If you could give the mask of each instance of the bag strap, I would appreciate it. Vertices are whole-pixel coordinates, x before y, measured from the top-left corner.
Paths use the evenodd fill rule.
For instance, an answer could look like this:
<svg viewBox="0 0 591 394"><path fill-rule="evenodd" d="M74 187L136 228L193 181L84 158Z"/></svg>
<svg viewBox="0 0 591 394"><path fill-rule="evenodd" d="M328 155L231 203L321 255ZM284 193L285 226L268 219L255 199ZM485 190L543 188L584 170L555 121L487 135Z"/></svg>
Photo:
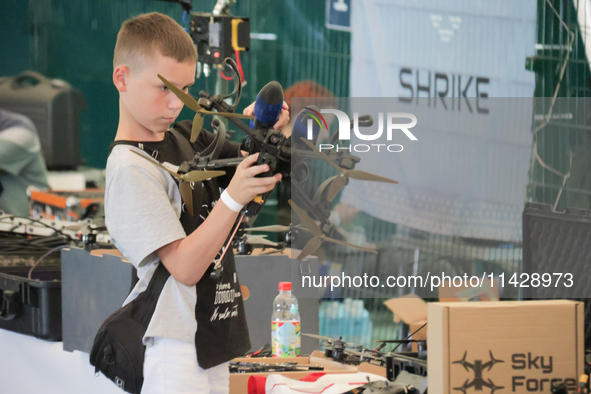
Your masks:
<svg viewBox="0 0 591 394"><path fill-rule="evenodd" d="M174 136L178 142L182 152L185 157L183 161L189 160L193 159L196 153L188 139L180 132L173 127L168 129ZM115 146L120 145L129 145L134 146L142 150L144 150L142 142L125 140L118 140L112 142L109 147L109 155Z"/></svg>
<svg viewBox="0 0 591 394"><path fill-rule="evenodd" d="M170 276L170 274L162 262L159 262L158 266L155 271L148 285L146 292L148 294L155 299L158 299L161 293L166 282Z"/></svg>
<svg viewBox="0 0 591 394"><path fill-rule="evenodd" d="M169 130L175 137L177 140L185 158L185 160L191 160L195 157L195 152L189 140L180 132L173 127L172 126Z"/></svg>

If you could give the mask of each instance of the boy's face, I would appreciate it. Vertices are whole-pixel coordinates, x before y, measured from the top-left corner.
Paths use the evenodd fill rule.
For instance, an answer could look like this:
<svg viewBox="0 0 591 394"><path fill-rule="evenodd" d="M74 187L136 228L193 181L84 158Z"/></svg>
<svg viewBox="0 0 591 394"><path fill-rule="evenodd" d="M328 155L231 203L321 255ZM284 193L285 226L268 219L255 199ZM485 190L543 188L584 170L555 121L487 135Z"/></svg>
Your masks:
<svg viewBox="0 0 591 394"><path fill-rule="evenodd" d="M135 68L130 70L127 76L124 90L119 89L122 104L126 113L128 123L134 130L138 130L143 134L147 131L155 134L155 139L160 140L164 137L164 133L176 119L183 108L183 104L162 82L156 75L160 74L177 87L186 93L195 80L196 65L191 61L180 63L174 59L157 53L154 57L145 61L139 69Z"/></svg>

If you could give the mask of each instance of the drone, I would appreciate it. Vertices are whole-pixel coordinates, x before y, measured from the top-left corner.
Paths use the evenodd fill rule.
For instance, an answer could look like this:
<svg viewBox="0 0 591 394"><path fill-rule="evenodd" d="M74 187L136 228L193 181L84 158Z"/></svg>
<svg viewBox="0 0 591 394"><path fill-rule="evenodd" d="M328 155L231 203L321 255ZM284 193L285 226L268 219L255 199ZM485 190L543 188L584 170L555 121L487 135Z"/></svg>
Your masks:
<svg viewBox="0 0 591 394"><path fill-rule="evenodd" d="M374 350L379 351L387 345L387 344L391 343L398 344L390 351L393 352L397 349L402 345L406 345L416 343L418 350L417 357L426 357L426 351L427 347L426 340L403 339L401 340L375 340L373 341L381 344Z"/></svg>
<svg viewBox="0 0 591 394"><path fill-rule="evenodd" d="M77 238L82 242L85 250L89 251L98 248L113 247L109 236L104 234L107 230L103 219L97 219L91 220L87 219L67 226L64 229L69 231L75 233Z"/></svg>
<svg viewBox="0 0 591 394"><path fill-rule="evenodd" d="M337 339L319 335L302 333L303 335L324 341L327 345L325 352L325 357L344 364L358 365L364 362L386 368L387 379L393 382L402 371L421 376L427 376L427 366L426 355L419 356L415 354L397 353L382 353L376 350L368 349L352 343L343 341L341 337Z"/></svg>
<svg viewBox="0 0 591 394"><path fill-rule="evenodd" d="M348 342L342 341L342 337L336 339L324 336L314 334L310 334L302 333L302 335L310 337L326 342L327 346L324 356L338 362L355 365L361 364L360 363L359 357L350 353L347 348L358 348L355 344Z"/></svg>
<svg viewBox="0 0 591 394"><path fill-rule="evenodd" d="M292 229L290 226L274 225L267 226L246 228L240 228L232 245L239 255L250 255L256 247L262 249L262 255L277 253L281 253L287 248L291 246L292 238ZM261 235L251 234L254 232L273 232L280 233L280 242L275 242L267 239L267 235ZM294 233L297 231L294 227Z"/></svg>
<svg viewBox="0 0 591 394"><path fill-rule="evenodd" d="M230 373L254 373L263 372L267 373L272 372L291 372L314 371L323 371L325 367L314 365L309 365L299 364L296 362L290 362L273 364L252 362L239 362L231 361L229 364Z"/></svg>
<svg viewBox="0 0 591 394"><path fill-rule="evenodd" d="M416 388L412 386L395 383L388 381L375 381L373 382L369 382L350 391L344 394L362 394L360 393L367 394L420 394L421 392Z"/></svg>
<svg viewBox="0 0 591 394"><path fill-rule="evenodd" d="M330 220L330 203L348 182L349 178L392 183L398 181L353 169L360 159L352 155L347 150L333 150L322 152L308 140L302 138L302 149L292 146L292 139L273 129L272 125L262 124L255 117L235 113L242 94L242 82L235 62L230 58L226 58L222 65L232 71L234 86L233 92L225 96L220 95L212 96L207 92L201 91L197 100L173 85L163 75L157 75L169 89L189 108L195 111L190 141L196 141L204 124L204 116L215 115L223 117L246 134L240 149L251 154L258 153L257 165L268 164L269 171L258 176L272 176L278 173L282 174L282 180L291 190L292 194L303 206L299 206L293 201L288 201L304 228L312 235L297 257L299 261L316 252L324 242L334 243L372 253L378 253L375 249L355 245L331 237L338 234L334 225ZM193 196L189 182L202 182L225 174L225 170L238 166L245 157L219 159L222 146L226 139L226 126L218 119L214 119L210 124L216 135L212 143L203 151L196 154L192 160L183 162L179 167L143 155L139 155L163 168L179 181L179 187L182 199L192 216ZM290 241L284 240L276 244L264 238L244 235L244 230L251 227L271 192L258 196L243 208L244 219L240 223L241 228L234 244L246 254L252 251L253 246L264 246L281 250L290 245ZM308 175L292 176L292 166L295 173L309 173L304 158L324 159L340 173L328 179L322 183L311 199L304 191L304 184ZM373 122L370 116L366 115L359 118L359 126L370 126ZM283 92L278 82L271 82L263 89L279 87L282 98ZM254 128L247 126L241 119L254 119ZM233 105L229 104L226 100L234 96ZM336 132L330 140L336 141Z"/></svg>

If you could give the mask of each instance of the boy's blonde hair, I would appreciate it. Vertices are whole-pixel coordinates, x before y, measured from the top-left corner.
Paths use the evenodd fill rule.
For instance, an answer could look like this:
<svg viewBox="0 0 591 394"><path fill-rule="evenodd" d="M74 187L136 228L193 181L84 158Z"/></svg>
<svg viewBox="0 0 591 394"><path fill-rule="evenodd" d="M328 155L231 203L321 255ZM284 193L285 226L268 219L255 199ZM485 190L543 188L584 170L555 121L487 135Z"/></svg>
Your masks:
<svg viewBox="0 0 591 394"><path fill-rule="evenodd" d="M173 58L179 62L191 61L197 63L197 54L195 46L189 35L178 23L168 16L155 12L143 14L124 21L118 34L114 54L113 64L114 68L122 64L127 65L130 69L137 68L148 58L152 58L158 54Z"/></svg>

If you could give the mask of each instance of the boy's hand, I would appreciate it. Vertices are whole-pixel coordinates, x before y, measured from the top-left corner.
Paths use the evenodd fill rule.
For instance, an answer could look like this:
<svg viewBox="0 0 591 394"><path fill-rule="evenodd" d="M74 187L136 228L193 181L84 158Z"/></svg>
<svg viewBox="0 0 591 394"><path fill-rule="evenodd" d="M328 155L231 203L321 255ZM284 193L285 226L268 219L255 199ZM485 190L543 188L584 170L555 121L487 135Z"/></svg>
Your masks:
<svg viewBox="0 0 591 394"><path fill-rule="evenodd" d="M245 205L254 199L257 195L265 193L273 189L275 185L281 178L281 174L277 174L272 177L267 177L257 178L256 175L270 170L268 165L254 165L257 161L259 153L247 157L239 164L233 177L227 189L231 197L239 204Z"/></svg>
<svg viewBox="0 0 591 394"><path fill-rule="evenodd" d="M276 130L278 130L288 123L290 119L289 112L289 108L286 102L284 100L282 110L280 115L277 121L273 127ZM256 101L244 109L243 114L251 116L254 114L254 109Z"/></svg>

